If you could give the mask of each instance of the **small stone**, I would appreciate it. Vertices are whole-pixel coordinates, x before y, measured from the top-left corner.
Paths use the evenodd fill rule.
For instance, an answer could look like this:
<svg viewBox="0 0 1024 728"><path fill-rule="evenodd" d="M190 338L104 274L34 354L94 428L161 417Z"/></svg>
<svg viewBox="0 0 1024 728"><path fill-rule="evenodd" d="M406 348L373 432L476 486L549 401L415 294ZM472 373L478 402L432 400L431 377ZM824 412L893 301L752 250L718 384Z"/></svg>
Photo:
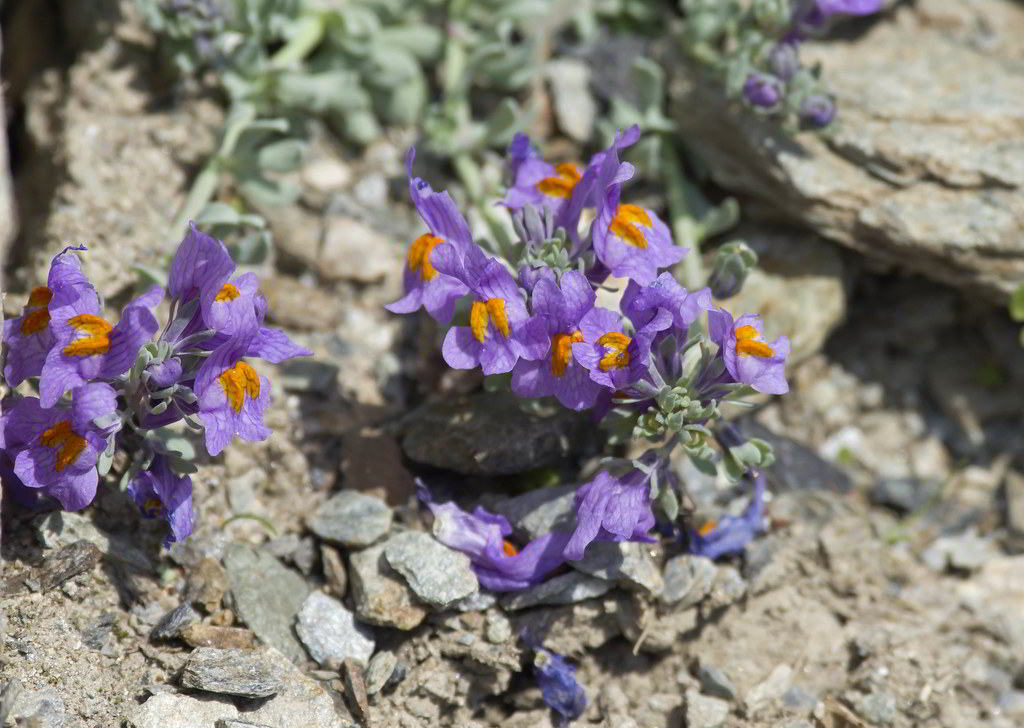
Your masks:
<svg viewBox="0 0 1024 728"><path fill-rule="evenodd" d="M810 692L806 689L798 685L793 685L784 693L781 699L784 706L789 710L801 712L807 712L812 710L819 703L817 696Z"/></svg>
<svg viewBox="0 0 1024 728"><path fill-rule="evenodd" d="M352 547L361 547L370 545L382 538L389 531L393 517L392 510L381 500L352 490L343 490L320 506L309 521L309 527L316 535L325 540Z"/></svg>
<svg viewBox="0 0 1024 728"><path fill-rule="evenodd" d="M404 581L388 566L383 553L384 546L380 545L351 554L349 561L351 582L355 611L361 620L377 625L393 627L403 630L411 630L420 624L427 615L427 609L413 601L412 593Z"/></svg>
<svg viewBox="0 0 1024 728"><path fill-rule="evenodd" d="M535 489L514 497L504 499L494 503L491 510L496 513L505 516L527 540L532 540L552 531L559 530L569 532L574 529L576 516L575 497L577 485L569 485Z"/></svg>
<svg viewBox="0 0 1024 728"><path fill-rule="evenodd" d="M603 595L612 589L613 585L605 580L574 571L551 578L543 583L511 595L501 600L502 607L508 610L517 610L539 605L561 605L570 604Z"/></svg>
<svg viewBox="0 0 1024 728"><path fill-rule="evenodd" d="M188 602L199 604L210 614L219 611L223 597L229 587L226 571L219 561L209 556L203 556L188 574L184 598Z"/></svg>
<svg viewBox="0 0 1024 728"><path fill-rule="evenodd" d="M927 505L939 492L942 486L938 481L915 478L889 478L883 477L876 482L871 492L871 500L876 504L892 508L899 512L904 514L913 512Z"/></svg>
<svg viewBox="0 0 1024 728"><path fill-rule="evenodd" d="M20 691L14 699L7 717L13 722L9 724L3 721L2 725L27 726L34 728L63 728L67 719L65 706L59 694L54 688L49 687L35 691Z"/></svg>
<svg viewBox="0 0 1024 728"><path fill-rule="evenodd" d="M765 680L754 686L746 693L744 700L747 712L752 714L759 710L768 706L776 701L780 701L791 685L794 670L787 664L780 662L771 672Z"/></svg>
<svg viewBox="0 0 1024 728"><path fill-rule="evenodd" d="M264 724L276 728L281 727L352 728L349 714L342 705L336 705L331 696L320 683L303 673L283 654L271 647L264 651L266 661L276 669L281 681L281 687L272 698L258 702L255 710L248 710L240 717L257 724Z"/></svg>
<svg viewBox="0 0 1024 728"><path fill-rule="evenodd" d="M67 546L78 541L85 540L97 547L103 558L121 564L139 572L150 573L153 569L152 563L148 557L127 539L112 536L98 529L88 517L78 513L58 511L37 518L34 522L39 530L39 535L45 547L49 549Z"/></svg>
<svg viewBox="0 0 1024 728"><path fill-rule="evenodd" d="M252 723L247 720L235 719L220 719L214 724L214 728L275 728L262 723Z"/></svg>
<svg viewBox="0 0 1024 728"><path fill-rule="evenodd" d="M555 114L559 128L575 141L583 143L590 139L596 119L597 109L595 101L590 89L590 70L587 64L580 59L561 58L547 62L545 66L546 75L551 86Z"/></svg>
<svg viewBox="0 0 1024 728"><path fill-rule="evenodd" d="M363 283L373 283L400 269L400 252L389 237L359 221L350 217L333 216L327 219L323 242L317 262L319 272L328 281L345 279Z"/></svg>
<svg viewBox="0 0 1024 728"><path fill-rule="evenodd" d="M24 574L8 578L3 584L0 593L7 595L13 595L26 590L26 588L36 591L48 591L58 587L78 575L92 570L101 559L101 552L96 546L85 540L79 540L63 547L46 557L38 568Z"/></svg>
<svg viewBox="0 0 1024 728"><path fill-rule="evenodd" d="M665 587L660 596L660 600L667 605L677 605L679 609L685 609L702 601L710 592L718 570L714 563L706 557L687 554L681 554L670 559L666 562L663 575Z"/></svg>
<svg viewBox="0 0 1024 728"><path fill-rule="evenodd" d="M417 597L436 607L446 608L457 600L467 597L479 589L479 583L472 569L469 557L442 544L427 533L416 531L408 531L391 537L384 545L384 553L389 565L403 576Z"/></svg>
<svg viewBox="0 0 1024 728"><path fill-rule="evenodd" d="M729 677L719 668L711 664L702 661L698 667L697 676L703 692L708 695L730 701L734 700L736 696L736 689Z"/></svg>
<svg viewBox="0 0 1024 728"><path fill-rule="evenodd" d="M717 728L724 723L729 713L729 703L718 698L705 696L695 690L686 690L685 699L686 728Z"/></svg>
<svg viewBox="0 0 1024 728"><path fill-rule="evenodd" d="M127 728L208 728L219 720L236 718L238 714L237 708L229 702L207 697L198 698L180 694L160 693L152 696L132 711L127 719Z"/></svg>
<svg viewBox="0 0 1024 728"><path fill-rule="evenodd" d="M344 597L347 589L347 575L342 558L338 550L323 543L320 550L322 565L327 588L334 596L340 599Z"/></svg>
<svg viewBox="0 0 1024 728"><path fill-rule="evenodd" d="M731 566L719 567L708 598L709 608L713 610L729 606L743 597L747 591L747 584L737 569Z"/></svg>
<svg viewBox="0 0 1024 728"><path fill-rule="evenodd" d="M295 617L310 590L307 584L299 575L285 567L270 554L239 543L233 543L228 546L225 558L225 566L236 609L243 622L263 641L279 649L296 663L306 659L305 650L295 635L293 628Z"/></svg>
<svg viewBox="0 0 1024 728"><path fill-rule="evenodd" d="M341 310L337 297L329 294L317 287L290 276L274 275L261 278L261 290L267 300L267 317L286 328L304 331L330 331L337 327L341 319Z"/></svg>
<svg viewBox="0 0 1024 728"><path fill-rule="evenodd" d="M348 185L352 178L352 172L350 168L339 160L325 156L313 159L304 165L300 173L301 181L315 191L325 194L344 187Z"/></svg>
<svg viewBox="0 0 1024 728"><path fill-rule="evenodd" d="M189 603L183 603L166 613L157 623L150 632L150 639L170 639L178 636L188 626L199 621L199 616Z"/></svg>
<svg viewBox="0 0 1024 728"><path fill-rule="evenodd" d="M476 592L465 598L456 601L450 608L460 612L483 612L497 604L498 598L494 592L481 590Z"/></svg>
<svg viewBox="0 0 1024 728"><path fill-rule="evenodd" d="M181 674L181 683L184 687L222 694L254 698L263 698L277 693L281 686L281 678L275 667L267 661L263 652L254 650L224 649L202 647L194 650L189 656Z"/></svg>
<svg viewBox="0 0 1024 728"><path fill-rule="evenodd" d="M390 651L384 650L374 655L371 659L365 674L366 691L369 695L373 695L381 691L388 682L394 672L398 664L396 655Z"/></svg>
<svg viewBox="0 0 1024 728"><path fill-rule="evenodd" d="M506 616L498 612L492 612L488 614L486 621L485 634L486 640L494 644L498 644L506 642L512 637L512 628L511 623Z"/></svg>
<svg viewBox="0 0 1024 728"><path fill-rule="evenodd" d="M112 612L107 612L91 622L87 627L82 630L82 643L95 650L103 651L107 648L113 629L116 618L116 614Z"/></svg>
<svg viewBox="0 0 1024 728"><path fill-rule="evenodd" d="M370 725L370 712L366 685L362 665L350 658L343 661L342 671L347 695L351 704L355 709L356 717L365 725Z"/></svg>
<svg viewBox="0 0 1024 728"><path fill-rule="evenodd" d="M648 545L637 542L625 542L597 541L587 547L584 559L569 562L572 567L582 572L614 582L625 588L635 591L643 591L655 595L660 594L664 588L664 582L661 574L651 557Z"/></svg>
<svg viewBox="0 0 1024 728"><path fill-rule="evenodd" d="M314 660L325 666L331 659L340 662L351 657L365 664L372 656L375 644L371 630L355 622L353 614L338 601L319 591L314 591L307 598L297 617L296 631Z"/></svg>
<svg viewBox="0 0 1024 728"><path fill-rule="evenodd" d="M943 571L948 567L964 571L974 571L982 567L987 560L994 555L991 539L981 537L971 528L966 532L953 536L943 536L935 540L921 555L923 561L936 571Z"/></svg>
<svg viewBox="0 0 1024 728"><path fill-rule="evenodd" d="M199 623L184 628L180 635L185 642L191 646L196 647L251 649L254 645L255 639L253 632L247 629Z"/></svg>

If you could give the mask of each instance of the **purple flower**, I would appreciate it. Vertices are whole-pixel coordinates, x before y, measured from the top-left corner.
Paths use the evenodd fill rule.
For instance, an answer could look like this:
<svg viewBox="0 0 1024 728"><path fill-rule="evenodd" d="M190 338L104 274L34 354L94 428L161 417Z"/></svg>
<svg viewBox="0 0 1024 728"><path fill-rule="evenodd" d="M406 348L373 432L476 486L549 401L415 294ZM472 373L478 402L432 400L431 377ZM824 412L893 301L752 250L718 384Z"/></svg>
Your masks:
<svg viewBox="0 0 1024 728"><path fill-rule="evenodd" d="M745 97L750 104L763 108L775 108L781 100L784 92L781 80L772 75L760 72L754 72L749 74L744 84L743 91Z"/></svg>
<svg viewBox="0 0 1024 728"><path fill-rule="evenodd" d="M550 345L545 357L534 361L520 360L514 367L511 386L514 392L522 397L540 397L553 395L566 407L577 410L587 409L594 405L601 386L591 379L589 370L579 364L573 354L572 344L585 341L580 325L581 319L595 306L596 294L585 276L576 271L568 271L562 275L560 287L547 278L541 278L534 287L532 296L533 312L545 323Z"/></svg>
<svg viewBox="0 0 1024 728"><path fill-rule="evenodd" d="M473 248L472 236L466 221L447 192L435 193L428 183L412 174L412 167L415 157L415 149L411 148L407 156L406 163L411 200L430 232L420 236L410 247L403 279L405 296L385 308L395 313L410 313L423 306L431 316L443 323L450 321L454 312L455 301L467 291L466 284L436 268L436 256L439 246L461 255L462 250Z"/></svg>
<svg viewBox="0 0 1024 728"><path fill-rule="evenodd" d="M218 291L227 282L235 268L235 264L223 243L199 230L194 222L190 222L190 229L179 246L172 261L168 282L168 292L171 298L186 301L199 297L202 290Z"/></svg>
<svg viewBox="0 0 1024 728"><path fill-rule="evenodd" d="M439 270L463 283L474 299L470 311L470 326L452 326L444 340L441 353L450 367L458 369L469 369L480 366L487 375L509 372L520 358L535 360L544 356L549 345L543 320L529 317L521 292L512 276L502 263L474 247L467 248L462 256L451 245L436 250L435 264Z"/></svg>
<svg viewBox="0 0 1024 728"><path fill-rule="evenodd" d="M836 115L836 106L834 101L830 96L823 94L812 94L805 99L800 108L800 119L808 126L814 128L822 128L828 126L834 119Z"/></svg>
<svg viewBox="0 0 1024 728"><path fill-rule="evenodd" d="M164 544L184 540L192 533L194 524L192 497L192 482L188 476L178 476L172 471L166 458L158 455L154 459L149 469L139 474L129 485L129 490L136 504L146 518L162 517L166 519L171 531Z"/></svg>
<svg viewBox="0 0 1024 728"><path fill-rule="evenodd" d="M690 326L700 316L701 312L712 308L710 288L689 292L679 284L672 274L666 271L662 273L652 282L643 286L632 280L628 283L621 302L621 310L631 321L637 330L642 330L649 326L661 310L671 315L671 326L677 331L680 345L684 342Z"/></svg>
<svg viewBox="0 0 1024 728"><path fill-rule="evenodd" d="M3 337L8 349L4 375L10 386L17 386L26 378L40 375L47 356L56 341L50 321L55 317L61 318L62 311L83 299L99 304L97 294L82 271L79 259L71 250L84 250L85 246L66 248L52 260L46 285L33 289L21 316L4 322Z"/></svg>
<svg viewBox="0 0 1024 728"><path fill-rule="evenodd" d="M46 357L40 380L40 399L43 407L52 407L65 392L95 379L110 379L128 371L134 362L141 346L152 338L160 326L151 311L163 297L163 289L154 285L144 294L126 305L116 326L113 326L102 317L98 300L92 296L82 296L52 315L51 324L55 337L55 344Z"/></svg>
<svg viewBox="0 0 1024 728"><path fill-rule="evenodd" d="M621 478L617 478L603 471L592 480L580 487L576 493L577 521L576 529L569 540L564 552L567 559L578 560L583 559L587 545L596 540L625 541L652 541L647 532L656 524L651 506L649 476L638 470L634 470Z"/></svg>
<svg viewBox="0 0 1024 728"><path fill-rule="evenodd" d="M727 516L716 522L712 521L705 524L695 531L691 531L689 549L691 553L713 559L729 554L742 552L747 544L762 530L763 508L763 493L765 486L764 474L757 470L753 475L754 483L754 497L741 516Z"/></svg>
<svg viewBox="0 0 1024 728"><path fill-rule="evenodd" d="M539 648L534 661L534 670L538 685L541 689L545 703L559 715L559 723L565 724L580 717L586 708L587 702L585 691L576 679L576 669L566 661L564 657L547 649Z"/></svg>
<svg viewBox="0 0 1024 728"><path fill-rule="evenodd" d="M593 244L596 255L613 276L630 278L642 284L653 281L661 268L675 264L684 257L686 250L674 245L669 227L652 211L629 203L620 203L621 183L632 174L632 167L618 161L617 147L613 145L605 154L598 177L597 189L598 199L598 214L592 228Z"/></svg>
<svg viewBox="0 0 1024 728"><path fill-rule="evenodd" d="M39 398L31 397L22 398L0 418L0 447L13 457L13 470L24 486L38 489L60 501L65 510L81 510L94 499L98 481L96 465L99 456L107 447L108 439L117 428L116 424L104 427L97 423L116 415L116 392L106 383L93 382L73 389L70 405L42 408Z"/></svg>
<svg viewBox="0 0 1024 728"><path fill-rule="evenodd" d="M825 18L837 14L864 15L873 14L880 11L883 5L883 0L814 0L818 10Z"/></svg>
<svg viewBox="0 0 1024 728"><path fill-rule="evenodd" d="M780 41L772 50L769 55L769 65L774 75L786 83L795 76L800 67L798 44L794 42Z"/></svg>
<svg viewBox="0 0 1024 728"><path fill-rule="evenodd" d="M729 312L719 308L710 310L708 314L710 337L720 348L726 369L735 382L748 385L759 392L769 394L784 394L789 390L785 377L785 361L790 351L790 343L787 337L783 336L770 343L764 342L761 316L746 314L734 321Z"/></svg>
<svg viewBox="0 0 1024 728"><path fill-rule="evenodd" d="M651 346L656 334L671 325L672 318L670 313L664 310L658 310L651 320L633 336L623 333L623 321L618 314L604 308L593 308L579 321L584 341L572 343L572 350L575 361L588 370L591 379L604 387L614 390L621 390L636 382L649 372Z"/></svg>
<svg viewBox="0 0 1024 728"><path fill-rule="evenodd" d="M195 391L198 398L198 412L204 426L206 446L210 456L219 454L235 434L247 441L259 441L267 438L271 431L263 423L263 415L272 398L269 379L261 376L243 359L250 344L252 334L244 332L229 339L215 350L201 366L196 376Z"/></svg>
<svg viewBox="0 0 1024 728"><path fill-rule="evenodd" d="M798 40L821 31L827 24L831 17L842 14L853 15L868 15L881 11L883 4L883 0L802 0L801 4L796 5L793 12L792 29L789 35L789 40Z"/></svg>
<svg viewBox="0 0 1024 728"><path fill-rule="evenodd" d="M418 496L430 509L434 516L433 531L435 537L444 544L470 556L474 571L483 586L494 591L510 591L522 589L538 584L552 571L565 562L563 551L569 535L556 532L546 534L530 542L520 549L509 540L513 529L504 516L493 514L479 506L470 514L453 503L439 504L433 501L428 490L422 483L418 483Z"/></svg>
<svg viewBox="0 0 1024 728"><path fill-rule="evenodd" d="M547 206L557 219L562 211L569 203L577 186L583 180L583 173L575 163L567 162L555 166L543 160L529 146L529 137L524 137L531 153L523 154L521 150L522 141L517 137L510 146L506 164L509 169L514 169L513 183L507 191L503 204L511 210L519 209L530 203L536 207Z"/></svg>

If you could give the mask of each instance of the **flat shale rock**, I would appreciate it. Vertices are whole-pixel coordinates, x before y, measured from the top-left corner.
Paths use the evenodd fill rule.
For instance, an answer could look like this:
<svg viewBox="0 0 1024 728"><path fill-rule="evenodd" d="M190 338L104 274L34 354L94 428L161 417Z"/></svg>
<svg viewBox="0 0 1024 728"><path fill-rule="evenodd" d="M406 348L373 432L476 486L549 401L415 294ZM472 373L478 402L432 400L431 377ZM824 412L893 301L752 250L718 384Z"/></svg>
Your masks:
<svg viewBox="0 0 1024 728"><path fill-rule="evenodd" d="M433 606L446 608L454 602L474 594L480 588L477 579L471 568L469 557L442 544L425 532L408 531L391 537L384 545L384 553L389 565L404 577L417 597Z"/></svg>
<svg viewBox="0 0 1024 728"><path fill-rule="evenodd" d="M552 578L540 584L525 590L517 592L501 601L502 606L508 610L517 610L540 605L562 605L575 603L605 594L615 586L607 580L591 576L575 571L569 572Z"/></svg>
<svg viewBox="0 0 1024 728"><path fill-rule="evenodd" d="M322 665L334 660L339 662L352 657L366 665L373 653L375 644L372 632L366 627L357 623L353 614L338 601L320 591L314 591L307 598L298 614L296 629L311 656Z"/></svg>
<svg viewBox="0 0 1024 728"><path fill-rule="evenodd" d="M819 61L840 108L838 122L828 134L801 133L794 138L771 122L742 111L725 99L720 83L687 63L680 64L670 87L674 115L684 136L702 139L697 149L714 179L724 187L760 200L772 211L869 256L1001 301L1024 277L1024 79L1018 41L1024 34L1024 6L1003 0L963 3L952 0L923 0L900 5L871 24L854 40L805 44L801 51L807 66Z"/></svg>
<svg viewBox="0 0 1024 728"><path fill-rule="evenodd" d="M185 687L209 692L253 698L263 698L275 694L281 687L281 679L272 663L268 661L261 650L223 649L202 647L194 650L189 656L181 674L181 684Z"/></svg>
<svg viewBox="0 0 1024 728"><path fill-rule="evenodd" d="M383 544L350 554L349 573L354 607L359 618L371 624L392 627L402 630L411 630L423 621L428 612L423 606L415 602L409 588L386 562Z"/></svg>
<svg viewBox="0 0 1024 728"><path fill-rule="evenodd" d="M380 499L351 490L343 490L322 504L309 521L309 527L316 535L325 540L352 547L361 547L370 545L384 536L390 528L393 517L392 510Z"/></svg>
<svg viewBox="0 0 1024 728"><path fill-rule="evenodd" d="M572 567L587 574L607 580L633 591L642 591L656 595L662 592L665 586L661 573L650 555L648 545L636 542L604 542L598 541L590 544L587 548L584 560L569 562Z"/></svg>
<svg viewBox="0 0 1024 728"><path fill-rule="evenodd" d="M280 650L295 662L306 660L306 654L293 629L294 620L310 589L302 577L285 567L271 555L246 545L235 543L228 547L225 557L225 567L238 614L248 627L262 640Z"/></svg>
<svg viewBox="0 0 1024 728"><path fill-rule="evenodd" d="M272 728L295 728L299 727L320 728L352 728L352 721L344 707L335 704L330 694L315 680L304 674L282 653L270 647L265 652L266 659L275 667L281 679L281 687L273 697L241 709L237 719Z"/></svg>
<svg viewBox="0 0 1024 728"><path fill-rule="evenodd" d="M555 464L580 448L591 428L589 421L578 414L562 411L550 416L540 416L522 411L516 399L507 393L478 393L429 402L410 415L402 442L403 450L410 459L423 464L471 475L509 475Z"/></svg>
<svg viewBox="0 0 1024 728"><path fill-rule="evenodd" d="M210 699L201 699L179 694L161 693L152 696L131 712L126 720L127 728L209 728L218 720L236 718L239 713L237 708L229 702Z"/></svg>

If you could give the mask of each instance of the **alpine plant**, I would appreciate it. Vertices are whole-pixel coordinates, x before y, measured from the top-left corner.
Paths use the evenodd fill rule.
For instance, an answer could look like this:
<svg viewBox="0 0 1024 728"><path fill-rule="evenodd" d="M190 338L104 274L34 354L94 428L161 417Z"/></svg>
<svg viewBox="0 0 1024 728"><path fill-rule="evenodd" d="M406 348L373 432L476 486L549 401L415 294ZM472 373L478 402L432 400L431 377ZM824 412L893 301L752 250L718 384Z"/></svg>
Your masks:
<svg viewBox="0 0 1024 728"><path fill-rule="evenodd" d="M107 320L101 296L83 273L79 254L87 254L85 245L66 248L53 258L46 284L32 290L21 315L4 323L5 379L12 388L31 379L39 396L13 392L4 399L0 419L0 471L5 491L25 503L52 497L66 510L81 510L94 500L101 477L110 470L115 452L120 449L129 457L121 480L146 518L165 518L169 527L168 542L184 540L191 534L195 521L192 499L192 448L180 434L182 427L200 435L210 456L219 454L235 436L248 441L264 440L270 433L262 419L271 399L271 382L249 363L260 358L274 363L312 353L294 343L282 332L263 326L268 307L253 273L235 276L236 266L223 243L191 226L173 258L167 288L155 285L123 307L117 322ZM155 312L169 298L168 315L162 322Z"/></svg>
<svg viewBox="0 0 1024 728"><path fill-rule="evenodd" d="M714 304L712 287L687 291L669 270L688 253L674 243L670 228L657 211L631 201L627 184L636 170L620 156L641 135L635 126L617 135L613 143L583 164L567 161L556 164L543 160L525 135L518 135L508 149L505 168L508 187L500 203L509 210L518 239L509 252L498 255L488 241L474 242L468 223L451 196L413 175L414 149L407 156L410 196L427 230L410 246L404 274L404 295L388 309L407 314L422 308L447 329L440 349L445 362L454 369L481 369L485 375L505 375L512 392L525 399L552 398L571 410L586 410L618 440L645 440L651 447L635 460L612 459L577 490L575 527L522 542L507 519L480 507L469 513L454 503L437 501L423 482L418 495L432 513L434 537L469 556L483 586L500 592L535 586L568 562L583 559L594 541L655 541L654 533L673 533L694 552L714 558L741 551L761 528L764 479L760 470L773 462L770 447L761 440L745 441L721 420L721 405L755 394L782 394L788 390L784 368L791 344L785 336L770 340L758 315L736 315ZM722 467L732 480L751 485L751 500L745 514L695 528L679 521L681 486L669 460L678 447L705 469ZM735 294L746 272L716 268L710 281L720 299ZM598 290L603 288L618 294L618 310L599 305ZM746 265L734 255L727 256L733 268Z"/></svg>

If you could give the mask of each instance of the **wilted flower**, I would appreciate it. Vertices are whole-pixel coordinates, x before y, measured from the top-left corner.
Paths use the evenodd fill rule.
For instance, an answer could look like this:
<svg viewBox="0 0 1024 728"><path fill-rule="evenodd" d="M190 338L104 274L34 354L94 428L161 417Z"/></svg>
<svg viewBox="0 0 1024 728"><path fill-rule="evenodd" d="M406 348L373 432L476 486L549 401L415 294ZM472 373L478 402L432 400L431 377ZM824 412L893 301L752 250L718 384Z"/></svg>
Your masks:
<svg viewBox="0 0 1024 728"><path fill-rule="evenodd" d="M594 306L597 297L587 278L577 271L567 271L563 275L559 286L547 278L540 279L533 289L532 297L533 311L545 323L550 347L545 357L535 361L520 360L513 369L512 388L516 394L526 397L539 397L553 395L566 407L578 410L593 407L601 387L590 378L589 371L577 362L573 353L572 344L584 341L584 334L580 328L582 319Z"/></svg>
<svg viewBox="0 0 1024 728"><path fill-rule="evenodd" d="M421 501L428 506L434 516L433 534L441 542L468 555L481 585L494 591L509 591L521 589L540 583L548 574L565 562L563 551L569 534L554 532L546 534L519 548L508 539L514 531L505 517L491 513L479 506L470 514L453 503L436 504L425 485L417 483L417 492Z"/></svg>
<svg viewBox="0 0 1024 728"><path fill-rule="evenodd" d="M187 476L179 476L173 472L166 458L157 455L147 470L139 474L129 485L129 491L143 515L147 518L165 518L170 526L170 533L164 544L186 539L192 533L194 517L193 512L191 479Z"/></svg>
<svg viewBox="0 0 1024 728"><path fill-rule="evenodd" d="M789 390L785 377L785 361L790 351L790 342L784 335L770 343L764 341L761 317L747 313L735 321L730 313L722 309L715 309L708 312L708 318L711 339L720 346L726 369L735 382L748 385L757 391L768 394L784 394Z"/></svg>
<svg viewBox="0 0 1024 728"><path fill-rule="evenodd" d="M538 685L541 689L545 703L558 714L560 723L565 724L580 717L586 708L587 702L585 691L576 679L576 669L566 661L563 656L543 648L537 648L534 664L534 670Z"/></svg>
<svg viewBox="0 0 1024 728"><path fill-rule="evenodd" d="M412 167L415 157L415 148L409 150L406 161L410 195L414 205L430 231L415 240L409 250L403 280L405 295L385 308L395 313L410 313L423 306L431 316L443 323L450 321L454 312L455 301L467 292L467 286L456 278L439 271L436 266L435 253L440 246L447 246L457 258L467 249L473 249L471 232L466 221L447 192L437 193L421 178L412 176Z"/></svg>
<svg viewBox="0 0 1024 728"><path fill-rule="evenodd" d="M576 494L577 522L576 528L565 548L566 559L579 560L584 557L587 545L596 540L621 541L654 541L647 534L656 523L651 506L649 476L639 470L633 470L623 477L617 478L604 471L578 489Z"/></svg>
<svg viewBox="0 0 1024 728"><path fill-rule="evenodd" d="M716 522L706 523L695 531L691 531L689 549L691 553L713 559L729 554L742 552L747 544L762 530L763 508L763 496L765 485L764 474L757 470L752 476L754 483L754 497L741 516L727 516Z"/></svg>
<svg viewBox="0 0 1024 728"><path fill-rule="evenodd" d="M544 323L538 318L529 316L523 298L523 293L506 267L497 259L489 258L477 248L468 248L462 257L452 246L437 250L435 264L439 270L462 282L474 299L471 305L469 326L455 326L449 329L442 346L442 353L449 366L458 369L470 369L479 366L487 375L510 372L519 358L535 360L544 356L548 346Z"/></svg>

